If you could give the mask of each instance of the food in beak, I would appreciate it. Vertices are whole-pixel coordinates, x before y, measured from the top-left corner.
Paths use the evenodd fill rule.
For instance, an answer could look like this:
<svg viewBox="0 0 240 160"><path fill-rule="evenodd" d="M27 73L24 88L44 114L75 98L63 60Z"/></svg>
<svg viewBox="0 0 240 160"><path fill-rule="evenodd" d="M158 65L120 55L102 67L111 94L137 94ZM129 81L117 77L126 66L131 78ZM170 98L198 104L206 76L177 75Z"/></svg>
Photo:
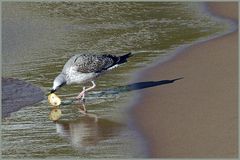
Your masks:
<svg viewBox="0 0 240 160"><path fill-rule="evenodd" d="M61 100L56 94L52 93L48 96L48 102L54 107L59 106L61 104Z"/></svg>

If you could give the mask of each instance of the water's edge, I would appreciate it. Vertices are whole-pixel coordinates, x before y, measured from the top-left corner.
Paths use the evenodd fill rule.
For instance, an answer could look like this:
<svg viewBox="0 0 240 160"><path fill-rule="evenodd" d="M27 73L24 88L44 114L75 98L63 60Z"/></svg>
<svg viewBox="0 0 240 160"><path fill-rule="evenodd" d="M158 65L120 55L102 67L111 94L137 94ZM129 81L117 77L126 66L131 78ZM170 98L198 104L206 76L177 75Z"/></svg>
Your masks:
<svg viewBox="0 0 240 160"><path fill-rule="evenodd" d="M156 68L162 65L163 64L171 62L173 59L177 59L179 55L180 55L186 50L192 47L200 45L209 41L223 37L228 35L238 30L238 21L230 18L226 18L217 14L213 13L207 2L202 2L202 5L200 9L202 10L209 15L215 18L220 19L224 22L232 24L231 25L231 27L224 32L222 33L217 33L211 36L198 40L191 42L193 43L185 44L181 45L177 47L172 51L165 57L163 58L159 58L154 62L150 64L146 67L139 70L134 73L132 77L131 82L135 82L136 80L141 79L140 76L147 72L151 72L151 69ZM146 151L148 155L147 154L148 158L150 154L150 147L148 147L150 143L148 141L145 137L143 130L138 126L138 120L133 118L134 113L134 109L136 109L139 105L139 100L144 97L141 93L137 92L136 93L129 103L128 110L127 112L129 116L129 126L133 128L137 131L139 135L142 139L142 143L143 143L145 147L145 151Z"/></svg>
<svg viewBox="0 0 240 160"><path fill-rule="evenodd" d="M163 58L162 57L158 57L156 61L150 64L146 67L141 69L134 73L131 81L133 81L140 77L142 73L146 72L148 70L164 63L168 63L169 62L175 58L185 50L196 45L199 45L203 43L207 43L208 41L219 38L219 37L223 37L236 31L238 28L237 29L237 24L238 22L232 19L226 18L213 14L208 6L208 2L203 2L202 7L201 9L209 15L226 22L231 23L231 28L222 33L217 33L211 36L194 41L192 43L180 45L180 46L175 48L174 50L170 52Z"/></svg>

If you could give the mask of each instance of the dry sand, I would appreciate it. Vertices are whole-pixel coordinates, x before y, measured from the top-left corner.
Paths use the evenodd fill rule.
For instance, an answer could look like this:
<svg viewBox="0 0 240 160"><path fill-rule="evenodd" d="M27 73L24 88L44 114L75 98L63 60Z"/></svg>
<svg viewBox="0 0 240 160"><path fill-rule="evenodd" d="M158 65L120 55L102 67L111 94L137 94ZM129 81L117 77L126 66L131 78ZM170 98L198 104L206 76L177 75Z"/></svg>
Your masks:
<svg viewBox="0 0 240 160"><path fill-rule="evenodd" d="M238 30L227 35L217 38L189 47L167 62L158 65L148 69L141 73L138 81L170 80L175 78L184 77L184 79L178 80L173 83L138 91L141 96L138 102L133 108L133 115L136 120L138 126L149 143L150 157L155 158L236 158L238 155ZM207 6L213 14L233 19L238 20L238 2L210 2Z"/></svg>

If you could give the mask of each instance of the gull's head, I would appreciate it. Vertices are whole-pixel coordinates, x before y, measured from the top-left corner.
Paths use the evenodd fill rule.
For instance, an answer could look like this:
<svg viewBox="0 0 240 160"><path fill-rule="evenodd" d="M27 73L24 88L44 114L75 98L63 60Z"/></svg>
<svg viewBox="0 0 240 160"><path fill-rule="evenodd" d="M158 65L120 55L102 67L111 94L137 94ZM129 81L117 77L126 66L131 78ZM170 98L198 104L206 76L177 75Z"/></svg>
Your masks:
<svg viewBox="0 0 240 160"><path fill-rule="evenodd" d="M55 79L53 83L53 86L50 92L50 93L54 93L55 91L61 87L66 84L66 79L64 74L62 73L58 75Z"/></svg>

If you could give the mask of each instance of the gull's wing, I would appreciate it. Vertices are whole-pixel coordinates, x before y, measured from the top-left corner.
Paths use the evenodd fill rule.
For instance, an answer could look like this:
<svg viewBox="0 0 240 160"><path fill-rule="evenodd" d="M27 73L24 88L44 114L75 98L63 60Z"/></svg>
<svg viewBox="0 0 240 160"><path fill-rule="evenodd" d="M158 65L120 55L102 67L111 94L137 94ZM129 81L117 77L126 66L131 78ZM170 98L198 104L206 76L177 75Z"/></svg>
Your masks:
<svg viewBox="0 0 240 160"><path fill-rule="evenodd" d="M92 55L83 54L79 55L76 55L69 59L69 60L65 65L63 71L63 72L66 71L71 68L71 70L78 72L85 73L97 73L108 69L113 66L117 64L120 59L119 57L111 55Z"/></svg>

